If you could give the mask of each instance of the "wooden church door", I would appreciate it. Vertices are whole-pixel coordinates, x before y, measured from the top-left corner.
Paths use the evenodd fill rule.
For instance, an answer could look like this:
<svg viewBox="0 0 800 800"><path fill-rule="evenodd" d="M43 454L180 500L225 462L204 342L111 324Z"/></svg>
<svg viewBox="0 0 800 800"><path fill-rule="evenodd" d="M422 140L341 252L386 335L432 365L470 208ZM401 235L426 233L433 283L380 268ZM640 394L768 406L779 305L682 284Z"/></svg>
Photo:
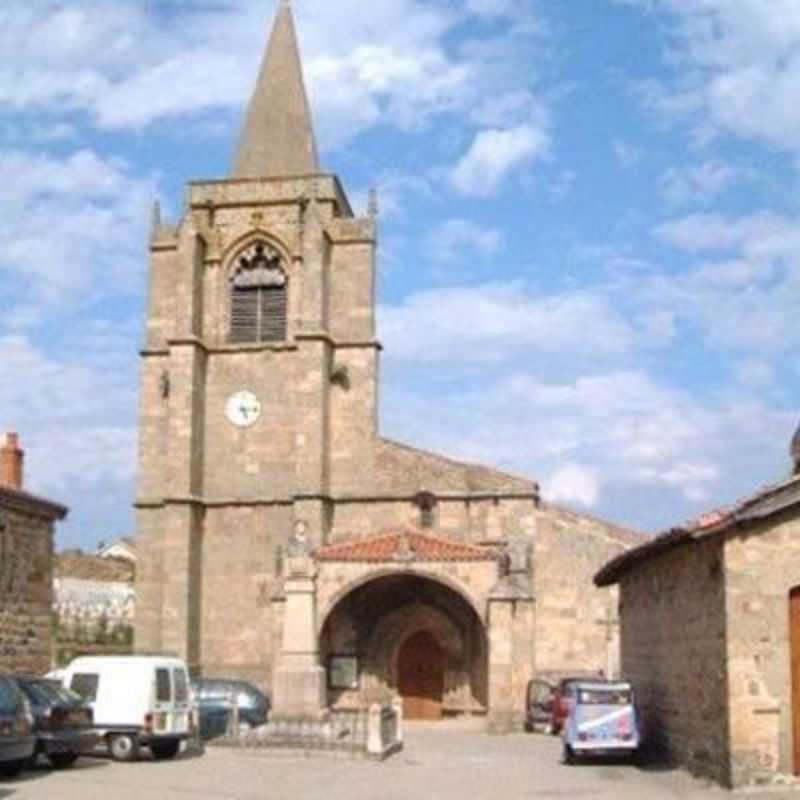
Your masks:
<svg viewBox="0 0 800 800"><path fill-rule="evenodd" d="M421 631L409 637L401 646L398 656L398 689L403 699L404 715L406 719L429 720L441 719L444 688L445 656L435 637L427 631Z"/></svg>

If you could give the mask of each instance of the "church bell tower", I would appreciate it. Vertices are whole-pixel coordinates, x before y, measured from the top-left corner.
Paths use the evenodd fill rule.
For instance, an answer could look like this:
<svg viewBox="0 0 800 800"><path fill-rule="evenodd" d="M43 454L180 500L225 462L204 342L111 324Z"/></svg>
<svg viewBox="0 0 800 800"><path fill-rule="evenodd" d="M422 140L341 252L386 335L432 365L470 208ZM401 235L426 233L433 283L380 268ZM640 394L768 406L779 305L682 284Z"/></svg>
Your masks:
<svg viewBox="0 0 800 800"><path fill-rule="evenodd" d="M290 3L281 1L228 178L189 184L185 210L177 225L154 218L145 345L141 357L139 472L136 506L140 560L137 579L136 648L140 651L172 652L185 658L195 671L212 674L217 664L249 676L260 665L273 665L281 626L272 598L280 591L281 555L299 532L313 548L325 543L333 521L333 496L347 496L370 480L376 431L378 343L375 338L375 219L355 217L337 177L321 171ZM230 629L242 626L233 648Z"/></svg>

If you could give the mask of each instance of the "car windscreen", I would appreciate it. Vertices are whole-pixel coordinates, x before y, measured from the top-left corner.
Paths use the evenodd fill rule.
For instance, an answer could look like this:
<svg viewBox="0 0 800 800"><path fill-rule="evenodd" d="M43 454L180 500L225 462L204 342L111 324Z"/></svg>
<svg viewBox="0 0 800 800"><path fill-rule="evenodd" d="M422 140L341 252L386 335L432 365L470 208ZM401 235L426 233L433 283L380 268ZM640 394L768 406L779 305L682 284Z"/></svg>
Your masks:
<svg viewBox="0 0 800 800"><path fill-rule="evenodd" d="M14 713L18 707L20 702L20 698L19 691L10 681L0 678L0 713Z"/></svg>
<svg viewBox="0 0 800 800"><path fill-rule="evenodd" d="M48 698L50 703L57 704L64 706L82 706L84 702L80 695L59 685L44 681L30 682L30 686L36 690L44 697Z"/></svg>
<svg viewBox="0 0 800 800"><path fill-rule="evenodd" d="M617 688L600 689L596 688L590 689L579 688L577 694L577 699L579 704L588 705L630 705L632 701L632 694L629 689Z"/></svg>
<svg viewBox="0 0 800 800"><path fill-rule="evenodd" d="M62 686L54 686L50 685L50 690L58 699L61 704L67 706L83 706L83 698L75 692Z"/></svg>
<svg viewBox="0 0 800 800"><path fill-rule="evenodd" d="M23 680L18 680L18 685L32 703L36 706L48 707L58 700L46 687L35 681Z"/></svg>

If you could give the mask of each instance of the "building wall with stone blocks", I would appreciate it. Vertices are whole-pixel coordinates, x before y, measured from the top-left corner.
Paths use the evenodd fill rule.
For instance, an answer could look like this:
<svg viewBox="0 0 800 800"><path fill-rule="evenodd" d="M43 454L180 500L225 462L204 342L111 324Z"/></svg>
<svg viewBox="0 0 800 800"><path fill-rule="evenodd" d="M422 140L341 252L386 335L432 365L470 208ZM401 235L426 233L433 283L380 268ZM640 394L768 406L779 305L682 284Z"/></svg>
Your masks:
<svg viewBox="0 0 800 800"><path fill-rule="evenodd" d="M734 533L724 543L724 574L727 628L727 656L731 783L736 786L761 781L778 772L788 774L793 772L792 738L791 653L789 634L789 598L791 590L800 587L800 519L795 511Z"/></svg>
<svg viewBox="0 0 800 800"><path fill-rule="evenodd" d="M635 687L644 735L649 745L673 761L686 766L695 774L727 784L729 777L728 754L728 691L724 559L721 540L712 540L678 547L622 576L620 586L621 657L623 674Z"/></svg>
<svg viewBox="0 0 800 800"><path fill-rule="evenodd" d="M0 496L0 671L43 673L51 668L52 654L51 625L52 587L53 521Z"/></svg>
<svg viewBox="0 0 800 800"><path fill-rule="evenodd" d="M603 636L588 564L598 567L613 549L609 526L540 506L537 483L481 466L463 463L381 438L378 434L379 344L376 340L376 223L373 217L356 218L337 179L319 171L288 4L283 4L265 68L279 70L280 80L260 80L249 115L238 166L232 179L191 183L183 217L175 226L156 218L153 226L146 342L142 354L139 451L136 649L169 651L186 658L194 673L246 677L267 688L292 683L281 657L325 658L325 653L287 651L287 637L308 605L308 586L313 586L315 614L323 625L333 596L349 579L352 590L347 610L319 644L345 643L352 623L361 647L385 620L358 618L357 585L378 586L398 569L410 577L397 591L438 589L419 618L408 608L385 607L410 630L423 617L442 634L468 626L460 647L450 647L446 705L488 712L498 730L521 724L525 684L537 666L537 652L548 669L571 668L582 658L604 664L595 642ZM271 277L286 286L286 334L282 341L234 342L231 287L249 247L270 253ZM478 544L478 553L463 549L467 559L419 559L412 553L396 553L399 562L361 567L317 565L300 578L286 571L286 553L301 540L314 554L336 543L373 540L388 531L412 532L420 529L436 539L443 553ZM261 411L251 424L238 425L225 414L228 401L241 390L256 394ZM550 575L574 575L575 585L568 591ZM290 174L287 164L305 164L302 174ZM631 542L618 535L615 546L622 551ZM318 680L318 663L302 679ZM281 151L287 163L275 163L273 147ZM459 609L453 597L468 597ZM388 600L372 593L376 605ZM275 257L283 274L274 273Z"/></svg>
<svg viewBox="0 0 800 800"><path fill-rule="evenodd" d="M616 588L596 588L591 581L600 567L626 549L625 533L598 520L554 507L547 507L540 510L533 546L533 563L536 591L536 670L541 675L591 674L619 677L619 632ZM636 538L629 536L630 543Z"/></svg>

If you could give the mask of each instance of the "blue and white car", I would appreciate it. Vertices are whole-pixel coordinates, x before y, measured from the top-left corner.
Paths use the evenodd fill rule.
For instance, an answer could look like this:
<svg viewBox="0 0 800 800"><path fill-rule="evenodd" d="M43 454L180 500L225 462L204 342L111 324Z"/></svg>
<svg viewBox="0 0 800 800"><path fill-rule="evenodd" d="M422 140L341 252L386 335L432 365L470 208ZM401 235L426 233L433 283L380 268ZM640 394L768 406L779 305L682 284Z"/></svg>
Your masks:
<svg viewBox="0 0 800 800"><path fill-rule="evenodd" d="M564 753L564 763L571 764L582 756L601 755L635 756L640 744L640 731L634 701L634 694L631 684L625 681L592 680L575 682L571 687L572 703L563 733Z"/></svg>

